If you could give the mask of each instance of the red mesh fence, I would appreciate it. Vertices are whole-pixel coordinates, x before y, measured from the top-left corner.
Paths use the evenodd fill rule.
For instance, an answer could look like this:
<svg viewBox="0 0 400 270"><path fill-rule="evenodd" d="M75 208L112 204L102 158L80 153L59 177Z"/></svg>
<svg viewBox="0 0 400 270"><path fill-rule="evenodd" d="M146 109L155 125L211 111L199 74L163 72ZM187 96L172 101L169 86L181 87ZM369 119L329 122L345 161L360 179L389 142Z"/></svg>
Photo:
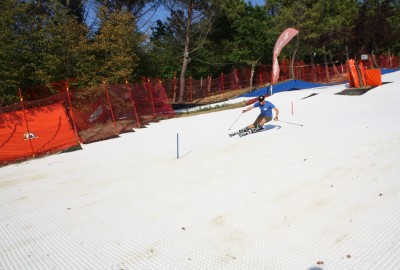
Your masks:
<svg viewBox="0 0 400 270"><path fill-rule="evenodd" d="M61 84L58 91L62 92L44 99L32 101L24 101L0 108L0 149L1 153L0 164L21 160L28 158L61 151L69 147L83 143L89 143L115 137L124 132L128 132L152 120L157 119L175 117L175 113L168 99L162 84L158 82L148 83L130 84L108 84L99 85L90 89L71 91L67 91L67 84ZM26 116L25 121L24 112Z"/></svg>
<svg viewBox="0 0 400 270"><path fill-rule="evenodd" d="M87 143L106 139L118 136L118 131L116 128L116 124L113 120L112 113L112 108L107 98L105 87L101 85L89 90L71 92L71 100L74 118L77 129L82 142Z"/></svg>
<svg viewBox="0 0 400 270"><path fill-rule="evenodd" d="M222 74L216 78L207 77L206 79L197 80L191 78L185 80L185 90L182 102L192 102L210 96L238 90L250 87L251 72L250 68L245 68L240 70L235 69L234 71L228 74ZM302 62L295 62L293 67L294 79L312 82L325 83L342 81L346 81L347 65L306 65ZM271 79L271 74L270 67L265 65L260 65L255 68L252 80L252 87L257 87L265 85L269 83ZM179 93L179 80L176 78L164 81L166 92L170 100L174 102L178 101ZM291 73L291 68L287 59L280 62L280 76L278 81L284 81L292 78Z"/></svg>
<svg viewBox="0 0 400 270"><path fill-rule="evenodd" d="M376 59L377 65L382 68L399 68L399 57L395 56L380 55L376 57ZM371 62L371 58L369 61Z"/></svg>
<svg viewBox="0 0 400 270"><path fill-rule="evenodd" d="M83 143L89 143L114 137L124 132L128 132L149 122L156 118L165 118L174 117L175 113L166 95L161 83L155 83L145 82L147 83L127 84L103 84L89 90L73 92L71 99L74 117L79 135Z"/></svg>
<svg viewBox="0 0 400 270"><path fill-rule="evenodd" d="M185 89L182 102L191 102L216 94L220 94L250 87L251 68L244 68L240 70L235 70L228 74L222 74L216 78L212 78L208 77L204 79L197 80L190 77L185 80ZM280 62L280 75L278 81L279 82L291 79L303 80L303 81L319 83L342 82L347 80L348 67L346 64L332 63L324 65L317 64L315 65L306 64L302 61L298 61L294 62L293 67L291 61L285 59ZM252 82L252 87L258 87L268 84L271 80L271 66L265 65L258 65L254 71ZM167 95L172 102L177 102L179 95L179 78L167 79L163 81ZM382 68L399 68L399 60L397 56L387 56L381 55L376 58L377 65ZM372 57L364 63L367 68L374 68ZM292 68L294 75L294 79L291 73Z"/></svg>
<svg viewBox="0 0 400 270"><path fill-rule="evenodd" d="M175 117L176 115L174 110L165 91L163 84L160 81L155 84L150 86L151 91L152 95L152 102L154 106L155 116L161 118L168 118Z"/></svg>

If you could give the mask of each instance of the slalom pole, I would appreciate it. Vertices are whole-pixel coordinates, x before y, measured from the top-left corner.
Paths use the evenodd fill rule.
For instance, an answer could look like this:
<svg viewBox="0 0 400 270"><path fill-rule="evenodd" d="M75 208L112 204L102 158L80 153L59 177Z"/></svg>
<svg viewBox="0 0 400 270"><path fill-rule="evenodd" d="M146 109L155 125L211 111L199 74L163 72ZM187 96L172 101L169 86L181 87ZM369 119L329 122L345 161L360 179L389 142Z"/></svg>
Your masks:
<svg viewBox="0 0 400 270"><path fill-rule="evenodd" d="M280 120L276 120L276 121L290 124L299 126L303 126L303 124L299 124L285 121Z"/></svg>
<svg viewBox="0 0 400 270"><path fill-rule="evenodd" d="M239 119L242 115L243 114L241 111L241 114L239 116L232 125L229 129L230 131L231 129Z"/></svg>

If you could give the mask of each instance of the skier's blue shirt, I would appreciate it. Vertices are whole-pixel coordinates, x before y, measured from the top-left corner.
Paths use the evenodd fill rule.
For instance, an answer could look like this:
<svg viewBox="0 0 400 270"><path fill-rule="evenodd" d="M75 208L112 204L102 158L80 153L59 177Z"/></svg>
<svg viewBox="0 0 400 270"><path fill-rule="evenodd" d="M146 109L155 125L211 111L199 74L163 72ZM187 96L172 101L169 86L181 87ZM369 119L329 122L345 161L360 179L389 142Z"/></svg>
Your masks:
<svg viewBox="0 0 400 270"><path fill-rule="evenodd" d="M254 103L253 107L256 108L256 107L260 108L261 114L263 116L267 116L271 118L273 117L272 109L276 107L270 102L266 100L264 105L259 104L261 103L259 102Z"/></svg>

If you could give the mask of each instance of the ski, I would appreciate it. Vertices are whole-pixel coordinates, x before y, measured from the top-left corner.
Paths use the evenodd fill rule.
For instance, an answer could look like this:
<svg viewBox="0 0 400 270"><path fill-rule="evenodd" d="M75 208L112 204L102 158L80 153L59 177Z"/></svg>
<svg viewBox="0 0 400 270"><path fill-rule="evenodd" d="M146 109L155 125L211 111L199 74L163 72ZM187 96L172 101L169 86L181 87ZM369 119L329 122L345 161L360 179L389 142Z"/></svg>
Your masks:
<svg viewBox="0 0 400 270"><path fill-rule="evenodd" d="M230 137L232 137L236 135L240 135L238 136L241 137L245 136L249 134L255 133L263 130L262 128L256 127L258 128L247 129L247 128L239 130L239 131L229 134Z"/></svg>
<svg viewBox="0 0 400 270"><path fill-rule="evenodd" d="M233 133L230 133L229 136L232 137L239 134L243 132L245 132L249 129L245 128L242 128L244 129L241 129Z"/></svg>
<svg viewBox="0 0 400 270"><path fill-rule="evenodd" d="M241 137L251 134L256 133L262 130L263 129L261 129L257 127L258 128L253 128L241 133L239 133L239 137Z"/></svg>
<svg viewBox="0 0 400 270"><path fill-rule="evenodd" d="M232 137L239 134L239 131L236 132L232 133L229 134L230 137Z"/></svg>

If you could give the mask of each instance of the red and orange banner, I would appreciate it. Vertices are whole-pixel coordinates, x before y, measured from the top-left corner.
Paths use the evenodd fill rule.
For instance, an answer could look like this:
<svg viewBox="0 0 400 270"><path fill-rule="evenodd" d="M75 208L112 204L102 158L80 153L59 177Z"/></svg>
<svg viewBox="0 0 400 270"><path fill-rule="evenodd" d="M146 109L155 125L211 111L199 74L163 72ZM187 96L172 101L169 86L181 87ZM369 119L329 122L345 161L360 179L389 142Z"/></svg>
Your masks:
<svg viewBox="0 0 400 270"><path fill-rule="evenodd" d="M273 61L272 70L271 83L272 85L278 80L280 71L279 64L277 59L280 53L283 48L299 31L293 28L287 28L279 37L275 44L273 54Z"/></svg>

